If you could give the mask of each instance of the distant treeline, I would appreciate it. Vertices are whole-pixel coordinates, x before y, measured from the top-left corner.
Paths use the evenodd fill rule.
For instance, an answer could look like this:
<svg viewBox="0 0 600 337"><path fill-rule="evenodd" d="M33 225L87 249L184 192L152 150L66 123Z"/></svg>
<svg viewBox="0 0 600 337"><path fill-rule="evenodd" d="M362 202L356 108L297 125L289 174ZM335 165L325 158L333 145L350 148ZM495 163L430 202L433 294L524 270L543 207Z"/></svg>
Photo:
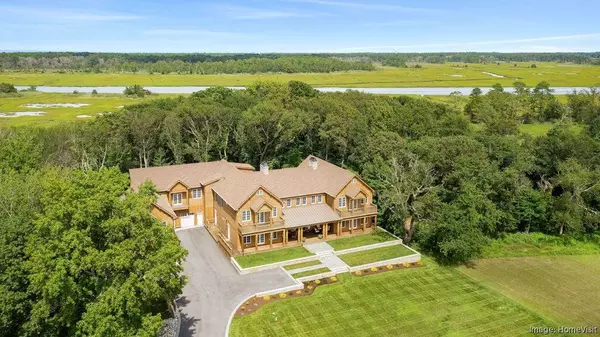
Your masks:
<svg viewBox="0 0 600 337"><path fill-rule="evenodd" d="M586 53L485 53L471 52L449 53L385 53L305 54L213 54L192 53L186 54L104 53L68 52L18 52L16 53L0 53L0 70L4 69L28 71L41 71L45 70L62 71L107 72L126 72L210 74L262 73L275 72L292 73L315 72L321 73L354 70L371 71L375 69L374 64L397 67L406 67L406 63L439 63L453 62L476 63L514 62L567 62L581 64L593 64L600 65L600 52Z"/></svg>

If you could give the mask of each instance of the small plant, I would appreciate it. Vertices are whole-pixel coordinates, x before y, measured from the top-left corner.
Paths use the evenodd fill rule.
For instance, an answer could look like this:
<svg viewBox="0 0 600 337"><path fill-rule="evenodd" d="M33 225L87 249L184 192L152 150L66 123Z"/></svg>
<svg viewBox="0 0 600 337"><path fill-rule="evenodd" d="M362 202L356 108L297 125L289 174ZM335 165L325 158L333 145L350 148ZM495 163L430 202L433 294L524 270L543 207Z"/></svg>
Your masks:
<svg viewBox="0 0 600 337"><path fill-rule="evenodd" d="M243 306L240 308L243 312L245 310L245 306Z"/></svg>
<svg viewBox="0 0 600 337"><path fill-rule="evenodd" d="M318 237L319 239L323 239L323 235L321 234L319 234Z"/></svg>
<svg viewBox="0 0 600 337"><path fill-rule="evenodd" d="M387 265L386 266L387 269L392 269L393 267L393 266L389 264Z"/></svg>
<svg viewBox="0 0 600 337"><path fill-rule="evenodd" d="M284 298L286 298L287 294L283 293L281 293L280 292L279 297L283 299Z"/></svg>
<svg viewBox="0 0 600 337"><path fill-rule="evenodd" d="M421 266L423 266L423 262L424 261L420 260L416 262L416 265Z"/></svg>
<svg viewBox="0 0 600 337"><path fill-rule="evenodd" d="M311 285L307 286L307 289L313 289L313 286L309 286Z"/></svg>
<svg viewBox="0 0 600 337"><path fill-rule="evenodd" d="M318 285L319 284L322 282L318 279L313 282Z"/></svg>
<svg viewBox="0 0 600 337"><path fill-rule="evenodd" d="M372 266L371 271L375 272L378 271L377 267L373 267Z"/></svg>
<svg viewBox="0 0 600 337"><path fill-rule="evenodd" d="M302 294L301 293L301 290L297 290L296 293L298 295Z"/></svg>
<svg viewBox="0 0 600 337"><path fill-rule="evenodd" d="M263 299L264 301L268 301L272 298L271 297L267 295L268 296L264 296Z"/></svg>
<svg viewBox="0 0 600 337"><path fill-rule="evenodd" d="M306 238L304 236L302 239L303 244L304 243L306 242Z"/></svg>
<svg viewBox="0 0 600 337"><path fill-rule="evenodd" d="M91 93L91 95L94 95L92 96L98 95L98 93L96 89L93 89Z"/></svg>
<svg viewBox="0 0 600 337"><path fill-rule="evenodd" d="M78 90L74 90L72 94L74 95L78 95L79 93L79 91Z"/></svg>
<svg viewBox="0 0 600 337"><path fill-rule="evenodd" d="M410 267L410 263L408 262L404 262L403 265L405 268L409 268Z"/></svg>
<svg viewBox="0 0 600 337"><path fill-rule="evenodd" d="M359 270L355 272L355 275L359 276L362 275L362 272Z"/></svg>
<svg viewBox="0 0 600 337"><path fill-rule="evenodd" d="M335 276L331 276L333 277L330 277L330 280L335 282L336 280L337 282L337 278Z"/></svg>

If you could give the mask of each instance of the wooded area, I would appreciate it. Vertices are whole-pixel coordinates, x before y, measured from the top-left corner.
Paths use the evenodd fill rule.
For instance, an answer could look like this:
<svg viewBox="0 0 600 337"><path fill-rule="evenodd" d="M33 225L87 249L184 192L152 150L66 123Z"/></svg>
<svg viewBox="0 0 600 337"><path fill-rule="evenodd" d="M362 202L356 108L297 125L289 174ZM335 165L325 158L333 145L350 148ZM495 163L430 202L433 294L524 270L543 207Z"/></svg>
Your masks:
<svg viewBox="0 0 600 337"><path fill-rule="evenodd" d="M47 70L60 71L104 72L123 72L132 73L141 72L167 74L171 73L186 74L211 74L268 73L272 72L291 73L323 73L354 70L373 71L376 64L394 67L406 67L408 63L484 63L507 62L568 62L580 64L600 64L600 53L490 53L470 52L448 53L384 53L302 54L168 54L59 52L19 52L17 53L0 53L0 69L6 69L33 72L39 72Z"/></svg>

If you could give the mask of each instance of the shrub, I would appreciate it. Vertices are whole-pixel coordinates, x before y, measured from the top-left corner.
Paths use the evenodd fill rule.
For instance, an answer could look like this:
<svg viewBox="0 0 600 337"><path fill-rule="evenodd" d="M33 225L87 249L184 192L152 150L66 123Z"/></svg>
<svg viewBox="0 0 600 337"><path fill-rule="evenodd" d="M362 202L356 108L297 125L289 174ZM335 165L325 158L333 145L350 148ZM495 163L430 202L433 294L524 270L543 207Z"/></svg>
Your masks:
<svg viewBox="0 0 600 337"><path fill-rule="evenodd" d="M359 270L360 271L356 271L355 274L356 275L360 276L361 274L362 276L362 272Z"/></svg>
<svg viewBox="0 0 600 337"><path fill-rule="evenodd" d="M315 284L319 284L322 282L318 279L314 281Z"/></svg>
<svg viewBox="0 0 600 337"><path fill-rule="evenodd" d="M386 264L386 268L388 269L392 269L393 267L393 266L388 264L387 266Z"/></svg>
<svg viewBox="0 0 600 337"><path fill-rule="evenodd" d="M410 267L410 263L409 262L405 262L404 261L403 266L407 268Z"/></svg>
<svg viewBox="0 0 600 337"><path fill-rule="evenodd" d="M333 276L329 278L331 279L329 280L333 281L337 281L337 277Z"/></svg>
<svg viewBox="0 0 600 337"><path fill-rule="evenodd" d="M283 299L284 298L286 298L287 294L283 293L281 293L280 292L279 297Z"/></svg>
<svg viewBox="0 0 600 337"><path fill-rule="evenodd" d="M372 266L371 271L375 272L378 271L377 267L373 267Z"/></svg>
<svg viewBox="0 0 600 337"><path fill-rule="evenodd" d="M130 96L134 96L143 97L147 95L151 95L152 93L148 90L144 89L141 85L135 85L126 87L124 91L123 92L124 95Z"/></svg>
<svg viewBox="0 0 600 337"><path fill-rule="evenodd" d="M301 290L297 290L296 293L296 294L300 295L301 294Z"/></svg>
<svg viewBox="0 0 600 337"><path fill-rule="evenodd" d="M96 95L98 95L98 93L96 89L92 90L91 94L95 96Z"/></svg>
<svg viewBox="0 0 600 337"><path fill-rule="evenodd" d="M17 90L14 86L14 85L7 83L0 83L0 93L16 93L17 91Z"/></svg>
<svg viewBox="0 0 600 337"><path fill-rule="evenodd" d="M264 296L263 299L264 301L268 301L272 298L271 297L267 295L268 296Z"/></svg>

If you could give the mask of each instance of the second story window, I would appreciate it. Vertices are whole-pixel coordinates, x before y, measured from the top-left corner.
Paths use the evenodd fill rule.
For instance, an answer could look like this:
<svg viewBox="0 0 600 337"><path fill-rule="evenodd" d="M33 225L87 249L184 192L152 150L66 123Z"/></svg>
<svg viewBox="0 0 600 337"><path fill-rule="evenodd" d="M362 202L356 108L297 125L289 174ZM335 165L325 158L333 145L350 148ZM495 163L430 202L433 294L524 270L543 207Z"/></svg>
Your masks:
<svg viewBox="0 0 600 337"><path fill-rule="evenodd" d="M262 190L258 190L257 193L258 196L262 196L263 192Z"/></svg>
<svg viewBox="0 0 600 337"><path fill-rule="evenodd" d="M183 204L183 193L173 193L172 196L172 204L175 205L179 205Z"/></svg>
<svg viewBox="0 0 600 337"><path fill-rule="evenodd" d="M276 217L277 215L277 207L274 207L272 210L272 217Z"/></svg>
<svg viewBox="0 0 600 337"><path fill-rule="evenodd" d="M266 216L267 212L261 212L259 213L258 214L258 223L261 224L266 222L266 218L267 218Z"/></svg>
<svg viewBox="0 0 600 337"><path fill-rule="evenodd" d="M250 210L243 210L242 213L242 222L245 222L250 221L251 217L251 215Z"/></svg>
<svg viewBox="0 0 600 337"><path fill-rule="evenodd" d="M353 184L355 184L357 182L356 178L353 178L351 182Z"/></svg>
<svg viewBox="0 0 600 337"><path fill-rule="evenodd" d="M316 197L317 196L313 195L311 197L311 203L314 204L316 203Z"/></svg>
<svg viewBox="0 0 600 337"><path fill-rule="evenodd" d="M200 199L202 196L202 190L198 188L196 189L192 189L192 198L195 199Z"/></svg>
<svg viewBox="0 0 600 337"><path fill-rule="evenodd" d="M317 197L318 203L322 203L322 195L318 195Z"/></svg>
<svg viewBox="0 0 600 337"><path fill-rule="evenodd" d="M286 201L288 209L289 208L291 207L291 199L287 199Z"/></svg>
<svg viewBox="0 0 600 337"><path fill-rule="evenodd" d="M296 206L300 206L301 204L301 198L297 197L299 198L296 198Z"/></svg>
<svg viewBox="0 0 600 337"><path fill-rule="evenodd" d="M338 208L345 208L346 206L346 197L344 196L339 198L338 199Z"/></svg>
<svg viewBox="0 0 600 337"><path fill-rule="evenodd" d="M305 195L302 199L302 204L305 205L307 204L307 198Z"/></svg>

